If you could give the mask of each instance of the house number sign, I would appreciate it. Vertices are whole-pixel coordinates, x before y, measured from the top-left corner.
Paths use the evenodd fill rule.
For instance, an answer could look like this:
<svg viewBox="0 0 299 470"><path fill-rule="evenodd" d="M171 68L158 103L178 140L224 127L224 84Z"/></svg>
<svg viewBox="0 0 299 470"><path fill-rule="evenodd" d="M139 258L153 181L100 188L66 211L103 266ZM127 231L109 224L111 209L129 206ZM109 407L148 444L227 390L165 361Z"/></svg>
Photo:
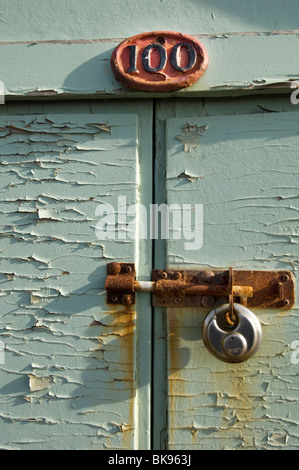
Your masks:
<svg viewBox="0 0 299 470"><path fill-rule="evenodd" d="M208 64L208 55L203 45L196 39L188 35L175 32L158 31L140 34L127 39L120 43L114 50L111 57L111 66L116 78L124 87L144 91L164 92L177 90L194 84L203 74L207 68Z"/></svg>

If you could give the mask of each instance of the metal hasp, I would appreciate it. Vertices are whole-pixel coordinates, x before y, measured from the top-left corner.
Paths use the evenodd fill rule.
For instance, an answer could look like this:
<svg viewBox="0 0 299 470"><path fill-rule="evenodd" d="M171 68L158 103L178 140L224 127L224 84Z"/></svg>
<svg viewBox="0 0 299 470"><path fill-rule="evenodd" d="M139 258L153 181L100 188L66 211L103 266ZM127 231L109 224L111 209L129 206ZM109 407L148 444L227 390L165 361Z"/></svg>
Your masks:
<svg viewBox="0 0 299 470"><path fill-rule="evenodd" d="M152 281L137 281L134 263L120 263L114 262L107 265L107 275L105 285L108 303L116 304L131 305L135 303L135 291L145 291L152 292L152 306L163 307L213 307L217 298L222 297L227 299L231 307L234 301L251 308L268 308L289 309L293 307L295 299L295 289L292 273L288 271L270 271L234 270L230 268L226 270L179 270L175 269L153 270Z"/></svg>

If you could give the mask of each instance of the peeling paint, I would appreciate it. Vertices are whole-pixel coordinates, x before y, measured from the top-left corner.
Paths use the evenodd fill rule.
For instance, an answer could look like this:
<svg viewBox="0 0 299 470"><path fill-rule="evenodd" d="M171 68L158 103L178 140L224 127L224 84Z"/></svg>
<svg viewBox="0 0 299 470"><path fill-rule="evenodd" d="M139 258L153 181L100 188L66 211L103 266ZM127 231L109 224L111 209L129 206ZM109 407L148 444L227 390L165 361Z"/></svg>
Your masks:
<svg viewBox="0 0 299 470"><path fill-rule="evenodd" d="M136 115L90 114L43 114L0 115L0 202L1 224L0 250L1 310L0 337L5 345L5 363L0 370L0 393L1 449L77 449L134 448L136 440L136 316L133 310L118 311L115 307L106 305L104 285L107 261L116 257L135 261L135 242L120 244L110 240L99 240L95 233L97 204L106 202L117 206L117 197L121 186L128 201L135 202L137 197L137 170L138 132Z"/></svg>
<svg viewBox="0 0 299 470"><path fill-rule="evenodd" d="M182 129L183 133L176 136L176 138L182 142L184 146L184 152L191 154L192 149L196 149L199 146L200 142L200 137L202 137L208 126L207 125L199 126L186 122L183 128Z"/></svg>
<svg viewBox="0 0 299 470"><path fill-rule="evenodd" d="M30 390L31 392L43 390L48 389L49 386L51 385L52 379L51 377L36 377L35 375L31 374L29 374L29 384Z"/></svg>
<svg viewBox="0 0 299 470"><path fill-rule="evenodd" d="M199 176L191 175L186 169L184 172L180 173L177 177L177 178L182 179L186 179L190 182L193 183L197 181L198 181Z"/></svg>
<svg viewBox="0 0 299 470"><path fill-rule="evenodd" d="M298 246L295 226L298 222L298 166L298 112L266 112L274 108L275 99L272 106L262 106L260 114L246 114L244 102L230 103L232 115L221 115L219 105L205 103L203 117L196 117L196 107L186 102L176 106L175 112L178 117L166 121L166 150L167 156L165 197L168 203L202 203L204 214L204 244L200 250L191 252L184 251L181 243L170 239L167 244L167 265L168 269L200 267L213 269L231 266L244 270L249 269L267 270L290 269L297 278L298 262ZM253 310L262 323L263 339L256 357L238 365L223 364L207 351L201 338L201 325L209 309L167 309L168 399L168 449L175 450L186 449L213 450L236 449L240 450L281 449L290 450L298 448L298 411L299 383L296 365L292 364L290 344L297 339L298 292L297 303L289 312ZM190 156L182 146L188 133L186 122L194 125L196 141L192 141L192 174L205 176L190 184L178 184L177 178L190 163ZM196 130L205 126L204 137L196 136ZM214 115L218 109L218 115L212 116L208 114L211 109ZM253 103L250 113L257 112ZM182 135L181 128L187 128Z"/></svg>
<svg viewBox="0 0 299 470"><path fill-rule="evenodd" d="M1 58L11 65L3 70L1 79L6 86L7 99L12 97L43 98L91 97L108 98L112 96L142 98L148 98L148 93L139 91L129 91L120 86L112 73L109 62L112 49L133 32L129 29L129 34L118 38L106 36L99 38L95 37L51 38L46 37L28 38L19 37L9 39L4 37L0 44ZM299 29L283 29L279 30L265 29L258 31L215 30L216 21L212 20L212 30L205 33L198 33L198 26L188 32L201 41L212 59L210 70L199 81L190 87L176 92L176 96L223 96L234 93L239 94L257 93L262 89L269 92L274 89L287 92L293 79L298 78L299 72L297 62L289 58L296 57L297 49L296 38ZM8 32L14 36L13 31L18 36L16 29L11 27ZM57 62L57 57L60 57L59 67L50 67ZM34 72L39 69L38 82ZM169 92L159 96L169 97ZM267 75L265 75L265 63L267 63ZM216 18L223 18L218 12ZM276 18L279 23L282 19ZM19 74L14 73L19 69Z"/></svg>

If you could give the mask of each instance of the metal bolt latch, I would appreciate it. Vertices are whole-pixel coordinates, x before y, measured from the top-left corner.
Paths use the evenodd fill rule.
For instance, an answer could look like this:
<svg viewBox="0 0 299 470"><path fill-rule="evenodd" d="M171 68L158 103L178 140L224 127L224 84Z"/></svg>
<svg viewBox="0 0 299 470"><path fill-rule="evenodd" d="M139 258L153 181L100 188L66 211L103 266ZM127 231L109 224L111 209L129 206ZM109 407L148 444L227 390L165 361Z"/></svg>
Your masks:
<svg viewBox="0 0 299 470"><path fill-rule="evenodd" d="M152 292L152 306L169 307L203 307L212 308L220 296L227 300L229 304L228 320L233 317L233 303L237 302L249 308L258 307L258 308L289 309L293 307L295 298L293 277L290 271L242 271L231 268L224 270L179 270L173 269L153 270L152 281L136 281L136 272L134 263L122 263L115 262L107 264L107 275L105 285L107 293L107 303L129 305L135 304L135 292L140 291Z"/></svg>

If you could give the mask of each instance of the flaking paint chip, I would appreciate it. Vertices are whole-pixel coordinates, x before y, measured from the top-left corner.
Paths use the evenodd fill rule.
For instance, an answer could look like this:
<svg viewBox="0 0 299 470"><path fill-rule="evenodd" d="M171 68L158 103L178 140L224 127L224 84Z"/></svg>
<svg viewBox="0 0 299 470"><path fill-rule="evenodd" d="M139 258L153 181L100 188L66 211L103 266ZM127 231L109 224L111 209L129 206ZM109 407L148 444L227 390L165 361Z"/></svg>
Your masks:
<svg viewBox="0 0 299 470"><path fill-rule="evenodd" d="M177 177L181 179L186 179L192 183L197 182L199 177L195 175L192 175L185 170L184 172L180 173Z"/></svg>
<svg viewBox="0 0 299 470"><path fill-rule="evenodd" d="M33 304L37 303L41 301L41 297L38 295L36 295L32 293L31 294L30 298L31 304Z"/></svg>
<svg viewBox="0 0 299 470"><path fill-rule="evenodd" d="M187 153L191 153L191 149L195 149L199 146L200 142L200 138L207 129L208 125L199 126L190 124L187 121L182 129L183 133L181 134L176 136L176 138L182 142L184 146L184 151Z"/></svg>
<svg viewBox="0 0 299 470"><path fill-rule="evenodd" d="M31 374L28 375L29 379L29 387L31 392L43 390L47 389L51 384L52 382L52 377L36 377L35 375Z"/></svg>
<svg viewBox="0 0 299 470"><path fill-rule="evenodd" d="M111 133L111 127L113 126L109 126L108 123L89 123L86 125L100 129L102 131L106 132Z"/></svg>

